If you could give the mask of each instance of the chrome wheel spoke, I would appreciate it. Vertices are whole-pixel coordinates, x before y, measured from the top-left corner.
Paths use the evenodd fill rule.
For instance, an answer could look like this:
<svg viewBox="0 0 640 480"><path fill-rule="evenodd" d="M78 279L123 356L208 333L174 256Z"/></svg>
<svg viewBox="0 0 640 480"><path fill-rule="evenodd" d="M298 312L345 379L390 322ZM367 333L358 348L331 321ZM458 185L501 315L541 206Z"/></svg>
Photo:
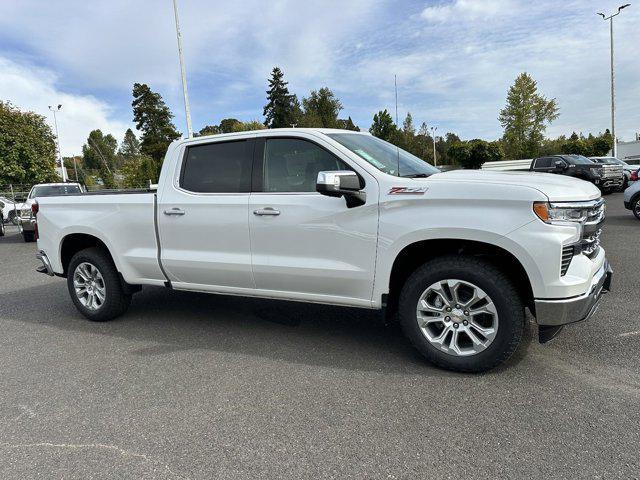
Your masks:
<svg viewBox="0 0 640 480"><path fill-rule="evenodd" d="M106 286L102 275L97 267L87 262L83 262L77 266L73 274L73 284L77 299L84 307L90 310L98 310L104 303L106 299Z"/></svg>
<svg viewBox="0 0 640 480"><path fill-rule="evenodd" d="M437 349L454 356L467 356L476 354L486 349L493 341L496 335L498 327L498 313L494 303L487 293L478 286L466 281L457 279L446 279L432 284L420 296L416 309L416 319L423 336Z"/></svg>

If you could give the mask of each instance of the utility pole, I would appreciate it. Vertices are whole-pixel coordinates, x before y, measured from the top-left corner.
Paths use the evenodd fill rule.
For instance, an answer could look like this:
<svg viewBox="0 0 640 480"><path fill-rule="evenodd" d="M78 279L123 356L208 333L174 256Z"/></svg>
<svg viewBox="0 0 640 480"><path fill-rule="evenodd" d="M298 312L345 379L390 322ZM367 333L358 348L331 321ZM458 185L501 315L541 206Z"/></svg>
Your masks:
<svg viewBox="0 0 640 480"><path fill-rule="evenodd" d="M605 20L609 20L610 26L610 65L611 87L611 132L613 141L612 154L613 157L617 157L617 139L615 129L615 91L614 68L614 47L613 24L613 18L621 13L621 10L631 5L629 4L625 4L618 7L618 11L614 14L607 16L603 13L596 13L599 15Z"/></svg>
<svg viewBox="0 0 640 480"><path fill-rule="evenodd" d="M188 135L188 138L193 138L193 134L191 122L190 109L187 88L186 73L183 55L182 40L179 24L177 0L173 0L174 13L178 47L179 58L180 62L182 83L185 108L185 112Z"/></svg>
<svg viewBox="0 0 640 480"><path fill-rule="evenodd" d="M435 132L437 131L437 127L432 126L430 129L432 134L433 148L434 166L437 166L436 149L436 137Z"/></svg>
<svg viewBox="0 0 640 480"><path fill-rule="evenodd" d="M56 141L58 153L58 157L61 168L61 174L63 182L67 182L66 170L62 159L60 147L59 136L56 113L61 109L62 105L58 103L57 107L48 106L48 109L53 112L55 129L56 133ZM74 160L74 167L75 165L75 158Z"/></svg>
<svg viewBox="0 0 640 480"><path fill-rule="evenodd" d="M395 96L395 116L396 126L398 126L398 102L397 83L397 75L394 74L394 78Z"/></svg>

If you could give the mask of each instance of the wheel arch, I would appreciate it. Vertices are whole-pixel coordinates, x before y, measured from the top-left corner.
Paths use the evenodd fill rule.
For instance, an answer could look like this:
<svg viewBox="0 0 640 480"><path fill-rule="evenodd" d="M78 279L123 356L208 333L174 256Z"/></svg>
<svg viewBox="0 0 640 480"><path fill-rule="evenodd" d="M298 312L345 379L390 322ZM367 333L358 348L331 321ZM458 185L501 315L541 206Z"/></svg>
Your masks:
<svg viewBox="0 0 640 480"><path fill-rule="evenodd" d="M94 247L102 249L106 253L107 253L119 272L120 270L114 258L105 242L93 234L83 233L72 233L64 236L60 243L60 259L63 272L62 276L66 277L68 273L68 267L73 256L78 252L85 249Z"/></svg>
<svg viewBox="0 0 640 480"><path fill-rule="evenodd" d="M388 277L388 288L387 305L390 311L395 311L402 286L408 277L418 268L428 260L444 255L469 255L485 258L509 276L513 281L525 304L535 315L534 298L531 279L524 266L513 253L501 246L477 240L454 238L441 238L439 239L429 239L416 241L407 245L399 251L395 258Z"/></svg>

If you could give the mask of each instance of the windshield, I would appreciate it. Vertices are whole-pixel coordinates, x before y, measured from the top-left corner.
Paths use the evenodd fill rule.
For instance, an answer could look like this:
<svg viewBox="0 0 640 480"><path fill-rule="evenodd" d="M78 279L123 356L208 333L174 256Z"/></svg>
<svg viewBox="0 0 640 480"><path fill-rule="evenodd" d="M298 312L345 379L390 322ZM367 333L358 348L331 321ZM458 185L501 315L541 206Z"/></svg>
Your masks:
<svg viewBox="0 0 640 480"><path fill-rule="evenodd" d="M385 141L373 136L360 134L338 133L327 135L378 169L385 173L396 176L411 177L424 177L441 172L425 161Z"/></svg>
<svg viewBox="0 0 640 480"><path fill-rule="evenodd" d="M564 158L565 158L575 165L589 165L594 163L595 162L581 155L565 155Z"/></svg>
<svg viewBox="0 0 640 480"><path fill-rule="evenodd" d="M56 196L74 194L81 193L80 187L77 185L42 185L40 186L35 186L29 196L29 198Z"/></svg>

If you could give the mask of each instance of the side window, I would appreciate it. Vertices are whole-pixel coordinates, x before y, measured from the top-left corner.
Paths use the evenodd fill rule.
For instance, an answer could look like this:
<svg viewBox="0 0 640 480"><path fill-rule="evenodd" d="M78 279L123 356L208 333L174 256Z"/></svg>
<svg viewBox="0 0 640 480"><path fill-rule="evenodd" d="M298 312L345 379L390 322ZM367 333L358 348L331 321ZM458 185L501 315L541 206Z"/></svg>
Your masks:
<svg viewBox="0 0 640 480"><path fill-rule="evenodd" d="M230 193L249 192L251 183L252 155L251 148L254 142L243 140L244 141L222 142L188 147L181 174L180 186L189 191L201 193Z"/></svg>
<svg viewBox="0 0 640 480"><path fill-rule="evenodd" d="M267 139L264 152L263 175L263 192L315 192L318 172L334 170L353 170L335 156L312 142L299 139L276 139Z"/></svg>
<svg viewBox="0 0 640 480"><path fill-rule="evenodd" d="M538 169L539 168L548 168L552 167L552 158L546 157L542 158L540 158L536 159L536 162L534 168Z"/></svg>

